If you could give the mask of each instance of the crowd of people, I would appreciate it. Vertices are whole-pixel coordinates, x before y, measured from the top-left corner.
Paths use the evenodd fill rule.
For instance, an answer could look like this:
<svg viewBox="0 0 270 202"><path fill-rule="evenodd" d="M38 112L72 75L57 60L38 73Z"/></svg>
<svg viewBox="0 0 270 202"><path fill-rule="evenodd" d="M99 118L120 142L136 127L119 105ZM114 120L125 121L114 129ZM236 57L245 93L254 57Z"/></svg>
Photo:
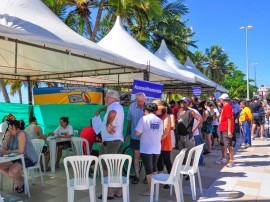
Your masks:
<svg viewBox="0 0 270 202"><path fill-rule="evenodd" d="M146 175L144 183L148 184L148 188L141 194L148 197L150 193L151 176L157 173L164 172L166 167L166 172L170 173L172 166L172 158L171 153L173 149L180 149L187 148L187 154L190 149L205 142L205 146L204 151L201 155L199 162L200 167L205 165L204 159L205 155L210 155L213 149L221 149L221 158L216 160L216 164L223 164L230 168L234 166L233 160L233 151L236 141L237 134L241 134L243 138L242 148L247 148L252 145L251 140L255 138L254 134L258 126L258 134L261 140L265 140L264 129L265 122L270 114L270 100L267 100L267 104L257 98L249 102L239 100L238 98L230 99L228 94L222 94L216 101L212 96L210 99L201 101L194 96L190 98L184 97L177 101L172 100L168 103L160 100L155 100L151 103L146 103L146 96L142 93L137 93L134 102L130 105L127 118L128 122L128 127L125 141L130 140L130 147L134 152L133 161L135 172L132 181L133 184L139 184L140 174L140 158L143 162ZM114 115L110 118L104 119L104 129L110 130L110 138L105 145L112 144L112 141L121 141L115 146L107 148L106 153L119 153L124 136L119 130L116 137L115 129L123 125L123 121L115 121ZM116 92L109 92L105 100L110 99L111 95L115 95L114 102L117 102L118 107L121 108ZM116 196L119 196L119 190L115 193L111 188L107 197L111 199ZM106 113L119 114L116 110L109 111L110 102L106 102L108 108ZM98 114L107 108L104 108L95 113ZM170 188L167 184L164 189ZM227 160L227 152L230 154ZM103 132L101 134L103 139Z"/></svg>
<svg viewBox="0 0 270 202"><path fill-rule="evenodd" d="M270 131L265 134L265 123L269 122L270 110L270 99L265 103L256 96L252 101L239 100L237 97L231 100L227 94L222 94L216 101L212 96L207 100L200 100L196 97L192 95L191 99L183 97L179 100L170 100L168 103L161 100L155 100L150 103L146 103L146 97L144 93L136 93L135 100L129 107L127 117L125 117L123 107L120 103L119 96L116 91L108 91L105 97L105 106L94 113L97 117L102 111L106 112L100 127L102 142L100 149L99 154L119 154L124 141L130 141L130 148L134 151L133 160L134 172L131 183L138 184L140 177L140 160L142 160L146 175L143 183L148 184L145 191L140 195L146 196L150 195L151 176L155 174L165 172L170 173L172 168L172 153L173 149L180 150L187 148L186 156L189 150L198 145L205 143L205 147L200 157L199 166L205 166L204 159L206 155L210 155L213 149L221 149L221 158L216 160L216 164L223 164L230 168L234 166L233 161L233 150L235 145L237 133L244 139L240 147L244 149L251 147L256 134L260 136L260 140L265 140ZM0 155L4 155L13 153L24 154L26 167L35 165L37 159L31 139L46 139L35 117L30 117L28 126L24 129L24 122L15 120L15 116L13 120L7 120L7 128L4 136ZM24 191L23 178L20 173L23 169L20 161L0 163L0 172L12 178L17 184L16 190L19 194ZM69 122L68 117L61 117L59 127L52 133L47 134L63 138L70 138L73 134L73 129ZM89 141L90 150L97 134L91 125L82 130L81 136ZM71 147L70 141L65 141L57 144L57 151L56 168L58 168L62 153L62 150ZM121 190L109 188L107 198L121 197ZM50 159L49 149L45 144L43 151L46 155L45 167L48 172L49 170L48 164ZM125 118L128 122L127 133L123 134ZM105 177L107 174L106 165L103 171ZM164 185L164 189L169 189L170 185ZM227 160L227 152L229 152L229 157ZM102 195L97 197L102 199Z"/></svg>

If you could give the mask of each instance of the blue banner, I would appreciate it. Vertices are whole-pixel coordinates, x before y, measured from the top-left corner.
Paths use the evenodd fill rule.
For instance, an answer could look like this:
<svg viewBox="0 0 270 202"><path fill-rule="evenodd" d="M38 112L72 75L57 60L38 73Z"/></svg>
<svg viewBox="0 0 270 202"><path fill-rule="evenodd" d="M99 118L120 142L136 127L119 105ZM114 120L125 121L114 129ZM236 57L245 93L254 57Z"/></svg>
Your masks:
<svg viewBox="0 0 270 202"><path fill-rule="evenodd" d="M149 102L156 99L160 99L162 94L163 88L163 84L159 84L146 81L136 80L134 80L133 85L131 99L131 101L135 101L135 94L141 92L145 93L145 94L147 98L147 102Z"/></svg>
<svg viewBox="0 0 270 202"><path fill-rule="evenodd" d="M193 91L193 95L197 97L200 97L202 93L201 91L201 87L194 87L193 85L192 89Z"/></svg>

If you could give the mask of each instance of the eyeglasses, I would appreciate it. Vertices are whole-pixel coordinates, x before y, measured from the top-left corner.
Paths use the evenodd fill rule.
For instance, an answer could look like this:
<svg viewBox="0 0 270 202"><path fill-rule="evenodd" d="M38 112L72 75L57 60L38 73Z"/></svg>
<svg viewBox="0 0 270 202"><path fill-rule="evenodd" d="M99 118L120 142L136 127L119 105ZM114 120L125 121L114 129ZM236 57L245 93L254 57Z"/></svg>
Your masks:
<svg viewBox="0 0 270 202"><path fill-rule="evenodd" d="M113 99L117 99L113 97L106 97L104 98L108 100Z"/></svg>

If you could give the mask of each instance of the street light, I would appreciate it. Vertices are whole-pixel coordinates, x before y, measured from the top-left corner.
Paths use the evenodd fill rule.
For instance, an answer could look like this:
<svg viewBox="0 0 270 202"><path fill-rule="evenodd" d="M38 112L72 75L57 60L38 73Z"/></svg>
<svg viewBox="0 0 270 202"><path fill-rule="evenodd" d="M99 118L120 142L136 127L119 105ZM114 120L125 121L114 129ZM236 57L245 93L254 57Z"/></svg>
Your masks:
<svg viewBox="0 0 270 202"><path fill-rule="evenodd" d="M258 64L257 62L251 64L254 66L254 81L255 87L257 87L256 82L256 68Z"/></svg>
<svg viewBox="0 0 270 202"><path fill-rule="evenodd" d="M248 56L248 29L251 29L249 30L253 29L253 26L249 26L251 25L247 26L240 27L241 30L244 29L246 30L246 64L247 80L247 100L251 99L250 98L249 93L249 71Z"/></svg>

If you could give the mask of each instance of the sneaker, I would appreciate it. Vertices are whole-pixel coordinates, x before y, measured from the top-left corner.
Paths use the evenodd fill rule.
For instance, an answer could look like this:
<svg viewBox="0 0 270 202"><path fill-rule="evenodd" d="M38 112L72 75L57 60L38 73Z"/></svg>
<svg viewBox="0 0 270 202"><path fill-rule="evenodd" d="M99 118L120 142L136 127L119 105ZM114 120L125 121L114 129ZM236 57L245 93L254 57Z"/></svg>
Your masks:
<svg viewBox="0 0 270 202"><path fill-rule="evenodd" d="M228 163L227 162L227 159L219 159L218 161L217 159L215 163L219 165L224 164Z"/></svg>
<svg viewBox="0 0 270 202"><path fill-rule="evenodd" d="M241 146L245 146L246 145L243 141L243 143L241 143Z"/></svg>
<svg viewBox="0 0 270 202"><path fill-rule="evenodd" d="M252 147L251 146L250 144L246 144L245 147L246 148Z"/></svg>
<svg viewBox="0 0 270 202"><path fill-rule="evenodd" d="M247 148L245 144L243 145L241 145L241 149L246 149Z"/></svg>
<svg viewBox="0 0 270 202"><path fill-rule="evenodd" d="M260 139L261 141L265 141L267 139L265 137L261 137Z"/></svg>
<svg viewBox="0 0 270 202"><path fill-rule="evenodd" d="M255 137L252 137L252 140L255 140Z"/></svg>

